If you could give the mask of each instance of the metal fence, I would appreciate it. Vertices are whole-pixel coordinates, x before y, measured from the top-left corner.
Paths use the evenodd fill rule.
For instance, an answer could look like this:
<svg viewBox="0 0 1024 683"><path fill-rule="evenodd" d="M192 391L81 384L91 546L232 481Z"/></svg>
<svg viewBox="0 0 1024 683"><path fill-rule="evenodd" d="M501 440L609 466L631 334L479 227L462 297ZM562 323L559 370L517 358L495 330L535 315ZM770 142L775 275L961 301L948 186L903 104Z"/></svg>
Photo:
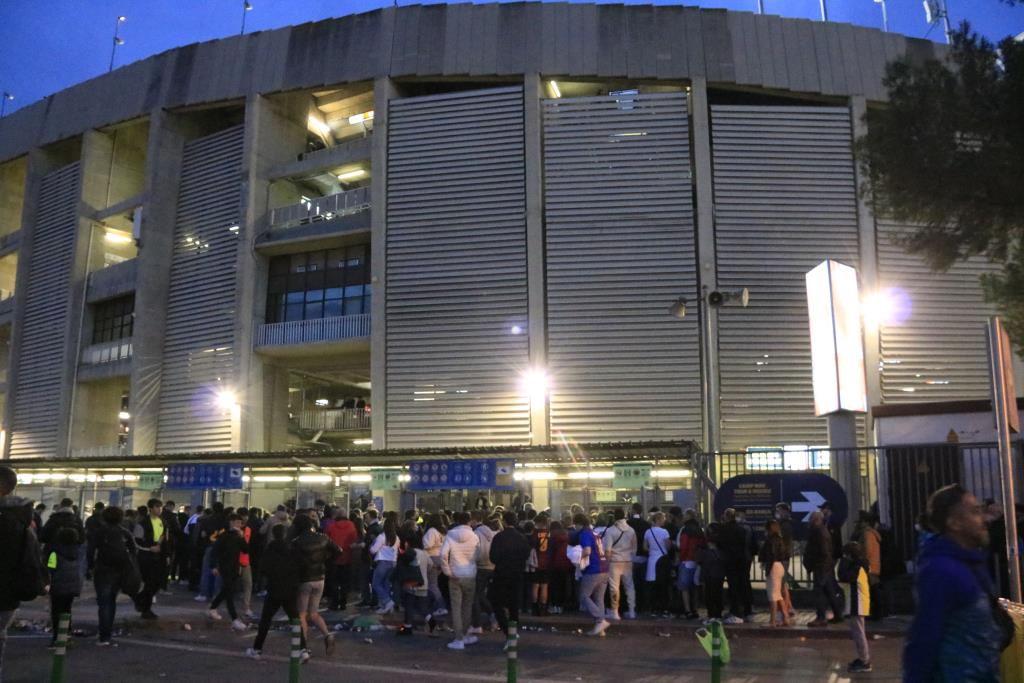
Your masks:
<svg viewBox="0 0 1024 683"><path fill-rule="evenodd" d="M272 230L286 229L321 221L329 221L339 217L360 212L371 208L371 188L367 186L273 209L270 214L270 226Z"/></svg>

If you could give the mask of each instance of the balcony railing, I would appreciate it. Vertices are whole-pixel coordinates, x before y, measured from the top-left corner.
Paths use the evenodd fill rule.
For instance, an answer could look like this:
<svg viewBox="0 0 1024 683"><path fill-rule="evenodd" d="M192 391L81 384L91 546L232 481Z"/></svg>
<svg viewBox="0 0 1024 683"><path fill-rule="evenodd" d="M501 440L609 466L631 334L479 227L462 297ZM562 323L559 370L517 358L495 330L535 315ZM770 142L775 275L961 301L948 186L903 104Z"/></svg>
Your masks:
<svg viewBox="0 0 1024 683"><path fill-rule="evenodd" d="M364 410L354 409L323 409L301 411L298 416L299 425L301 429L320 431L362 431L370 429L371 421L370 414Z"/></svg>
<svg viewBox="0 0 1024 683"><path fill-rule="evenodd" d="M77 459L95 459L122 456L128 454L127 445L111 445L107 446L100 446L85 448L71 449L71 457Z"/></svg>
<svg viewBox="0 0 1024 683"><path fill-rule="evenodd" d="M82 364L95 365L114 362L132 357L132 342L131 338L128 338L114 341L91 345L83 349L80 361Z"/></svg>
<svg viewBox="0 0 1024 683"><path fill-rule="evenodd" d="M256 337L256 346L268 346L337 341L368 337L370 333L370 314L334 317L258 325Z"/></svg>
<svg viewBox="0 0 1024 683"><path fill-rule="evenodd" d="M351 215L369 209L371 205L370 186L359 188L271 210L270 218L270 230L283 230L317 222L333 220L342 216Z"/></svg>

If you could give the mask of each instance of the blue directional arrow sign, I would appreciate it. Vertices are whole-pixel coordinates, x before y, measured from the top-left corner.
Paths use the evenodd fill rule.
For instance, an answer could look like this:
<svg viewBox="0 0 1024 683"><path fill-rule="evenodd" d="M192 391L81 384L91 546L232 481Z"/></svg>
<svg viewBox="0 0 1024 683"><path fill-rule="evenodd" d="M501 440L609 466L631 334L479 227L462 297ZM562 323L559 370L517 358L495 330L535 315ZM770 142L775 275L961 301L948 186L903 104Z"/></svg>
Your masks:
<svg viewBox="0 0 1024 683"><path fill-rule="evenodd" d="M833 512L831 524L840 526L848 515L848 504L846 495L839 483L825 474L817 472L777 472L762 474L747 474L733 477L723 483L715 497L714 504L715 515L719 520L726 507L744 511L749 525L757 531L761 531L766 521L773 517L775 504L785 502L791 506L794 537L801 539L806 537L807 524L812 513L828 502Z"/></svg>

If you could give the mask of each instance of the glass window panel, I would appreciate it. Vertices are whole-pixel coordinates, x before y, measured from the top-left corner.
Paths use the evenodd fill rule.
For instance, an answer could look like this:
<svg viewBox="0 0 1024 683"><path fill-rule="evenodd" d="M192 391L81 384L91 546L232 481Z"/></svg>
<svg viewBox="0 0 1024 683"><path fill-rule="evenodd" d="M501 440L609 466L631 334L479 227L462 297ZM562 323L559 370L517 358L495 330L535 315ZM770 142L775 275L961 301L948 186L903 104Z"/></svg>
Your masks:
<svg viewBox="0 0 1024 683"><path fill-rule="evenodd" d="M317 251L315 252L311 252L307 254L307 272L316 272L324 270L324 262L326 253L322 251Z"/></svg>
<svg viewBox="0 0 1024 683"><path fill-rule="evenodd" d="M360 283L360 285L346 286L344 289L344 294L345 298L360 297L363 295L363 287Z"/></svg>
<svg viewBox="0 0 1024 683"><path fill-rule="evenodd" d="M355 297L353 298L348 298L344 299L343 315L347 316L352 315L357 315L362 313L362 297Z"/></svg>
<svg viewBox="0 0 1024 683"><path fill-rule="evenodd" d="M303 318L303 304L299 303L300 304L287 304L286 310L285 321L288 322L302 320Z"/></svg>
<svg viewBox="0 0 1024 683"><path fill-rule="evenodd" d="M327 252L327 269L341 269L344 267L345 257L345 249L332 249Z"/></svg>
<svg viewBox="0 0 1024 683"><path fill-rule="evenodd" d="M302 273L306 272L306 253L300 253L290 255L290 273Z"/></svg>
<svg viewBox="0 0 1024 683"><path fill-rule="evenodd" d="M289 256L277 256L270 259L269 271L270 275L285 275L289 272L290 258Z"/></svg>
<svg viewBox="0 0 1024 683"><path fill-rule="evenodd" d="M325 274L322 270L321 271L313 272L307 274L306 289L319 289L324 286Z"/></svg>
<svg viewBox="0 0 1024 683"><path fill-rule="evenodd" d="M344 270L337 269L339 270L330 270L326 271L324 280L326 287L339 287L344 284Z"/></svg>
<svg viewBox="0 0 1024 683"><path fill-rule="evenodd" d="M328 287L325 292L325 299L338 299L342 298L342 288L338 287Z"/></svg>
<svg viewBox="0 0 1024 683"><path fill-rule="evenodd" d="M307 303L305 313L305 320L322 318L324 308L322 303Z"/></svg>
<svg viewBox="0 0 1024 683"><path fill-rule="evenodd" d="M339 299L329 299L324 302L324 317L334 317L342 315L342 301Z"/></svg>
<svg viewBox="0 0 1024 683"><path fill-rule="evenodd" d="M268 283L268 293L276 294L286 291L288 278L287 275L279 276L270 276Z"/></svg>
<svg viewBox="0 0 1024 683"><path fill-rule="evenodd" d="M305 289L306 285L306 275L301 273L297 274L289 274L286 291L301 291Z"/></svg>
<svg viewBox="0 0 1024 683"><path fill-rule="evenodd" d="M316 290L308 290L305 294L305 300L307 303L314 302L318 302L323 300L323 295L324 293L322 289Z"/></svg>
<svg viewBox="0 0 1024 683"><path fill-rule="evenodd" d="M286 296L288 304L302 303L304 299L304 291L297 291L295 292L288 292Z"/></svg>
<svg viewBox="0 0 1024 683"><path fill-rule="evenodd" d="M364 313L370 313L372 309L371 310L372 298L370 292L370 287L366 285L365 289L365 293L363 299L363 309Z"/></svg>

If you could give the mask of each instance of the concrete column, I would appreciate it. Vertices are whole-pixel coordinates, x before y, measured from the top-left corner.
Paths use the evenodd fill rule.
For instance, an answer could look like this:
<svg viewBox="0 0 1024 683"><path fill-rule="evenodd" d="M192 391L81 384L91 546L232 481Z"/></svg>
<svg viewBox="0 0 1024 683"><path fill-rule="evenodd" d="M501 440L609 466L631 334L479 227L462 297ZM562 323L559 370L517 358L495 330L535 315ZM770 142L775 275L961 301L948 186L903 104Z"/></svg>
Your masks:
<svg viewBox="0 0 1024 683"><path fill-rule="evenodd" d="M23 332L21 323L24 319L29 268L34 248L33 229L39 207L39 191L42 178L58 166L44 150L36 148L30 151L28 156L20 232L21 236L18 260L12 323L8 383L8 394L5 406L4 424L7 431L3 446L5 459L10 457L10 449L14 410L19 379Z"/></svg>
<svg viewBox="0 0 1024 683"><path fill-rule="evenodd" d="M859 512L861 508L861 489L860 452L857 448L858 442L857 436L856 413L840 413L828 416L828 435L831 452L830 474L842 487L846 494L848 503L848 516L844 528L844 537L848 539L851 535Z"/></svg>
<svg viewBox="0 0 1024 683"><path fill-rule="evenodd" d="M720 449L720 386L718 352L718 308L707 305L706 294L717 289L717 263L716 259L710 117L706 78L694 78L691 83L690 104L693 138L693 155L696 195L696 216L698 276L702 293L700 298L699 313L701 320L701 334L703 391L704 451L710 455L709 467L711 476L716 477L713 454Z"/></svg>
<svg viewBox="0 0 1024 683"><path fill-rule="evenodd" d="M397 89L391 79L384 77L374 80L374 127L371 149L372 180L371 187L372 208L371 231L371 273L372 293L371 316L371 402L372 408L371 433L374 450L387 448L386 413L387 390L386 383L386 300L387 288L386 273L387 205L387 145L389 101L398 97Z"/></svg>
<svg viewBox="0 0 1024 683"><path fill-rule="evenodd" d="M862 298L878 291L880 286L877 255L877 238L874 218L870 204L860 189L866 179L860 166L855 158L855 177L857 185L858 209L860 294ZM866 418L866 429L870 443L874 445L875 439L871 406L881 405L880 331L877 325L871 328L864 326L864 358L865 362L868 412ZM867 109L865 97L852 97L849 104L853 131L855 140L867 134L867 126L864 119Z"/></svg>
<svg viewBox="0 0 1024 683"><path fill-rule="evenodd" d="M133 332L133 354L130 393L131 430L129 436L129 449L132 454L150 454L155 452L158 423L161 379L170 273L173 255L178 193L184 143L192 134L185 118L159 109L151 116L145 175L146 200L142 208L135 301L135 318Z"/></svg>
<svg viewBox="0 0 1024 683"><path fill-rule="evenodd" d="M267 228L268 200L270 189L269 171L273 166L292 160L304 148L309 98L304 94L269 98L255 94L246 101L244 147L242 167L242 195L236 288L238 314L234 329L235 389L239 403L238 422L234 427L232 450L247 452L265 451L271 448L272 424L267 422L266 414L285 410L285 406L276 404L273 393L266 393L264 372L271 371L265 358L254 352L253 344L255 328L265 320L268 259L255 251L256 238Z"/></svg>
<svg viewBox="0 0 1024 683"><path fill-rule="evenodd" d="M67 323L67 345L63 365L63 387L60 415L68 417L60 420L58 443L67 444L68 454L75 445L71 437L74 432L73 424L80 419L91 420L95 417L88 414L93 402L76 400L79 389L77 379L78 361L83 343L83 324L85 320L85 299L89 272L96 256L94 246L93 222L86 216L106 207L107 193L109 185L113 142L109 136L91 129L83 134L80 163L81 183L78 221L69 276L69 297ZM79 410L87 415L78 415ZM111 415L113 425L117 424Z"/></svg>
<svg viewBox="0 0 1024 683"><path fill-rule="evenodd" d="M528 307L529 363L534 370L547 372L546 299L546 283L543 182L542 129L542 112L543 82L538 73L526 74L524 87L526 223ZM550 406L548 393L544 401L531 400L531 444L536 445L550 445Z"/></svg>

